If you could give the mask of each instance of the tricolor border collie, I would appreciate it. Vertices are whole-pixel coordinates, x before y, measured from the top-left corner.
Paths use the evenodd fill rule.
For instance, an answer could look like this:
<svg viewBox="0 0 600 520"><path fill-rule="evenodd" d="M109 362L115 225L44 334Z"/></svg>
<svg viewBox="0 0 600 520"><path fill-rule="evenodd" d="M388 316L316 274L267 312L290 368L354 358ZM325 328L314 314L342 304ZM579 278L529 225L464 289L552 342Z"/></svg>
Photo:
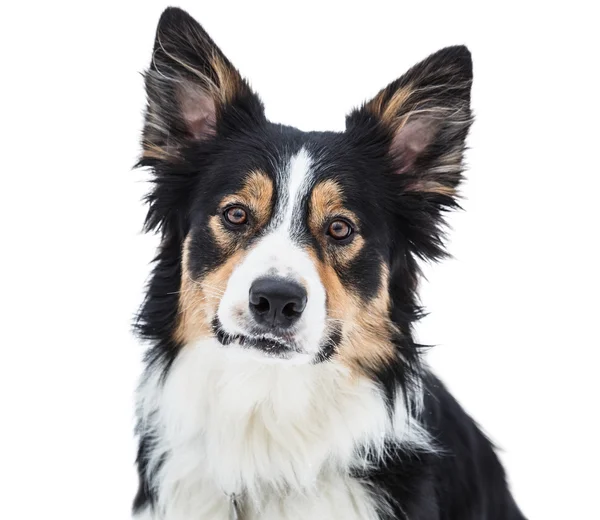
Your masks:
<svg viewBox="0 0 600 520"><path fill-rule="evenodd" d="M147 103L140 164L153 172L146 229L159 231L162 240L138 323L139 335L150 342L138 395L139 491L134 502L134 518L140 520L459 520L524 519L506 486L505 475L490 442L425 365L411 329L421 315L416 294L419 278L418 260L443 258L444 213L456 207L466 138L472 119L470 108L472 65L469 51L461 46L446 48L427 58L348 115L345 132L305 132L266 120L262 102L202 28L186 12L169 7L160 18L150 67L146 72Z"/></svg>

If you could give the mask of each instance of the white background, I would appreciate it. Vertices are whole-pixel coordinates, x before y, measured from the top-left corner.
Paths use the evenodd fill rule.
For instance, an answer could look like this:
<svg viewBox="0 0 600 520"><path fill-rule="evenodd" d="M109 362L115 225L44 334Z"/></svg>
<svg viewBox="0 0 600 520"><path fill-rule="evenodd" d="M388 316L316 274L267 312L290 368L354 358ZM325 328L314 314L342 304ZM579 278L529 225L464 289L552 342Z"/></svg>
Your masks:
<svg viewBox="0 0 600 520"><path fill-rule="evenodd" d="M599 486L598 325L598 226L600 109L598 15L591 2L442 3L416 2L324 2L181 2L202 24L263 97L269 118L305 129L343 129L345 113L433 51L450 44L466 43L474 54L473 106L477 118L469 142L465 212L453 216L450 250L456 258L428 269L421 296L431 313L418 328L421 341L438 345L428 356L432 365L500 447L516 498L530 519L597 519ZM155 28L164 2L104 2L3 3L0 15L1 96L0 147L2 249L0 394L1 404L0 516L7 520L54 518L85 520L127 519L135 487L132 397L143 347L130 335L131 317L139 304L156 238L141 236L146 173L130 170L136 159L144 99L141 72L149 62Z"/></svg>

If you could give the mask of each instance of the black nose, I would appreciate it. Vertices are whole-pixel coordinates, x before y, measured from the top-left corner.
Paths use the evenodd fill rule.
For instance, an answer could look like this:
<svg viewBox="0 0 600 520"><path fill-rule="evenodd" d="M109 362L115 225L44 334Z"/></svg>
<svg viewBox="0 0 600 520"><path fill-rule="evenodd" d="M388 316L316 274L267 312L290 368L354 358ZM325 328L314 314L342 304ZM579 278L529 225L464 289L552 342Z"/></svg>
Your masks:
<svg viewBox="0 0 600 520"><path fill-rule="evenodd" d="M255 280L251 286L249 294L249 307L257 323L264 327L275 328L287 328L293 325L300 317L306 306L307 300L307 291L297 283L281 278L267 277Z"/></svg>

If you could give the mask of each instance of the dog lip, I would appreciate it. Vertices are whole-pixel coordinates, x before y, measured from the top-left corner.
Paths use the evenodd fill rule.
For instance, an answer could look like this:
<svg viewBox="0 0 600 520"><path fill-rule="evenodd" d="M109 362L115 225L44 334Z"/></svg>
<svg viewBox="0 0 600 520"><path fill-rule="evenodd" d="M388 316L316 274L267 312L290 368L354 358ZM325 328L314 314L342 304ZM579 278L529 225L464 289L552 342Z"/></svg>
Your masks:
<svg viewBox="0 0 600 520"><path fill-rule="evenodd" d="M243 348L255 349L271 357L287 358L293 353L298 351L298 349L281 341L275 339L262 336L254 336L236 335L230 341L236 343Z"/></svg>
<svg viewBox="0 0 600 520"><path fill-rule="evenodd" d="M271 355L280 356L286 355L295 352L299 351L296 346L287 342L283 339L272 337L262 334L254 334L250 335L240 334L229 334L223 328L217 317L213 321L213 331L218 341L224 346L236 343L242 347L247 348L255 348Z"/></svg>
<svg viewBox="0 0 600 520"><path fill-rule="evenodd" d="M249 330L247 334L243 334L249 338L258 339L264 339L271 340L277 342L283 343L285 345L293 345L295 342L295 334L291 333L287 331L283 331L275 329L271 331L266 331L262 329L256 329L252 328L254 329Z"/></svg>
<svg viewBox="0 0 600 520"><path fill-rule="evenodd" d="M247 336L239 335L236 341L242 346L258 348L267 352L279 353L296 351L293 347L284 342L277 339L263 336Z"/></svg>

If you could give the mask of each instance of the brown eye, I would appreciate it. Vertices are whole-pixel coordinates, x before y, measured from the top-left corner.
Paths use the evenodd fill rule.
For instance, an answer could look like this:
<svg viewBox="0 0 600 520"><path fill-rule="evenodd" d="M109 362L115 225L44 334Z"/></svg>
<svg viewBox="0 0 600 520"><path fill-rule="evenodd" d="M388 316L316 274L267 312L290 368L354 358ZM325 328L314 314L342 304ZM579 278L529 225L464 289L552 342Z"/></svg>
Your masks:
<svg viewBox="0 0 600 520"><path fill-rule="evenodd" d="M248 217L247 211L243 208L239 206L233 206L226 209L223 214L225 221L229 224L233 226L239 226L247 223Z"/></svg>
<svg viewBox="0 0 600 520"><path fill-rule="evenodd" d="M353 228L346 220L336 219L330 223L327 232L332 238L338 241L342 241L350 238L353 232Z"/></svg>

